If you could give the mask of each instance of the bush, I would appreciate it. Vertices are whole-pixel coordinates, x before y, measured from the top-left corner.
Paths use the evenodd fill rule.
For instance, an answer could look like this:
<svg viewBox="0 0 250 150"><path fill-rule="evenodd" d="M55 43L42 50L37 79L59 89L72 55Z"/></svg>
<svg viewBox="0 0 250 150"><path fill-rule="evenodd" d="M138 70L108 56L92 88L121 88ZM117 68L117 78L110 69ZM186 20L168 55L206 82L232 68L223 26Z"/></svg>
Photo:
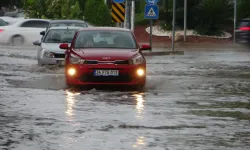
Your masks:
<svg viewBox="0 0 250 150"><path fill-rule="evenodd" d="M237 17L238 17L237 19L238 21L244 18L250 18L250 8L249 10L250 6L250 0L238 0L238 7L237 9L238 13Z"/></svg>
<svg viewBox="0 0 250 150"><path fill-rule="evenodd" d="M107 5L105 4L103 0L87 0L85 4L84 16L85 20L89 22L94 25L99 26L110 26L112 25L112 21L111 14L109 10Z"/></svg>
<svg viewBox="0 0 250 150"><path fill-rule="evenodd" d="M140 14L135 14L135 25L149 25L149 20L148 19L144 19L144 13L138 13Z"/></svg>
<svg viewBox="0 0 250 150"><path fill-rule="evenodd" d="M198 6L196 7L197 11L197 16L195 19L197 24L195 28L195 30L198 34L205 35L221 35L223 32L223 30L228 23L232 23L233 11L233 4L231 0L202 0Z"/></svg>

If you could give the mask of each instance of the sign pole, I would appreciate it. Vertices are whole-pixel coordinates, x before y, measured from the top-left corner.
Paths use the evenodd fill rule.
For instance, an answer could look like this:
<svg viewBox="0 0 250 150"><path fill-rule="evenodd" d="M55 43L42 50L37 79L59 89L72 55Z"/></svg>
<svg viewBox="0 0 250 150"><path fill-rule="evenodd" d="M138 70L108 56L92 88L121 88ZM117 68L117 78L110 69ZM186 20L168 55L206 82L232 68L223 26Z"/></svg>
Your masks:
<svg viewBox="0 0 250 150"><path fill-rule="evenodd" d="M131 14L131 30L134 31L134 27L135 15L135 0L132 0Z"/></svg>
<svg viewBox="0 0 250 150"><path fill-rule="evenodd" d="M150 45L152 48L152 31L153 21L154 20L150 19ZM152 52L152 49L151 50Z"/></svg>
<svg viewBox="0 0 250 150"><path fill-rule="evenodd" d="M234 35L233 42L235 45L236 41L236 36L235 38L236 34L236 30L237 18L237 0L234 0Z"/></svg>
<svg viewBox="0 0 250 150"><path fill-rule="evenodd" d="M184 0L184 40L186 43L186 36L187 32L186 34L187 30L187 0Z"/></svg>
<svg viewBox="0 0 250 150"><path fill-rule="evenodd" d="M124 24L124 28L127 28L128 26L128 14L129 16L128 9L128 4L127 0L125 2L125 17Z"/></svg>
<svg viewBox="0 0 250 150"><path fill-rule="evenodd" d="M175 42L175 18L176 4L176 0L173 0L173 14L172 27L172 51L174 51L174 49L175 47L174 48L175 44L174 46Z"/></svg>

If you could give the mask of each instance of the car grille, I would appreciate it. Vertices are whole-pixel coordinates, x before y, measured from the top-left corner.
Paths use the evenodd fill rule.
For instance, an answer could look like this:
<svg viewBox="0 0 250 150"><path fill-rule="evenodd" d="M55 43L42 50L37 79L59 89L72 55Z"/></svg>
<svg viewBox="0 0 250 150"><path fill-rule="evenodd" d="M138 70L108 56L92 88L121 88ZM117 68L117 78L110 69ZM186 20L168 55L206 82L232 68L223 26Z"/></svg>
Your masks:
<svg viewBox="0 0 250 150"><path fill-rule="evenodd" d="M129 74L127 74L116 76L99 76L97 77L92 74L88 73L90 74L84 74L78 79L82 82L93 82L108 83L122 82L123 83L129 82L133 79L132 78Z"/></svg>
<svg viewBox="0 0 250 150"><path fill-rule="evenodd" d="M55 58L65 58L65 54L61 54L53 53Z"/></svg>
<svg viewBox="0 0 250 150"><path fill-rule="evenodd" d="M109 61L105 61L91 60L87 60L86 59L85 64L119 64L120 65L125 64L129 64L129 61L127 60L123 60Z"/></svg>

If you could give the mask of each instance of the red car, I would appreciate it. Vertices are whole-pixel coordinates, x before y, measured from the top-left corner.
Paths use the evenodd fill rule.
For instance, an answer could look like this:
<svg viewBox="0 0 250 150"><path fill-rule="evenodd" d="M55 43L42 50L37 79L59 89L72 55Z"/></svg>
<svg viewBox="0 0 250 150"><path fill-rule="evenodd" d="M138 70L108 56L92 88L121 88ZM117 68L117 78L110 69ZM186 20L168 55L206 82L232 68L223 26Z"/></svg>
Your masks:
<svg viewBox="0 0 250 150"><path fill-rule="evenodd" d="M140 89L144 87L146 80L146 61L141 51L144 50L151 50L151 47L149 45L145 45L139 46L132 31L128 29L112 27L93 27L91 28L85 28L80 30L76 32L71 44L69 45L65 43L61 44L60 47L62 49L66 49L65 56L65 69L66 81L68 86L83 85L119 85L135 87L140 88Z"/></svg>

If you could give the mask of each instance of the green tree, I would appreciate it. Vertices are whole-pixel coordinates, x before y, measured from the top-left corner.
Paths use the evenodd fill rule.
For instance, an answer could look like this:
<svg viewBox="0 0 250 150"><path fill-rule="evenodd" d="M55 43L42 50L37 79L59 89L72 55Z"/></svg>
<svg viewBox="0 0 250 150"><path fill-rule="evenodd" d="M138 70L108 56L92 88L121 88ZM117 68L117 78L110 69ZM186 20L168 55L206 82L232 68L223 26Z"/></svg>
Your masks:
<svg viewBox="0 0 250 150"><path fill-rule="evenodd" d="M237 8L238 14L237 19L238 21L244 18L250 18L250 8L249 10L250 6L250 0L238 0L238 10Z"/></svg>
<svg viewBox="0 0 250 150"><path fill-rule="evenodd" d="M233 4L231 0L201 0L200 4L196 7L196 16L195 21L197 24L195 29L199 34L206 35L221 35L224 29L228 24L232 23L233 17Z"/></svg>
<svg viewBox="0 0 250 150"><path fill-rule="evenodd" d="M84 16L85 20L93 24L93 25L102 26L108 26L112 25L112 21L111 14L109 10L107 5L104 4L104 0L87 0L85 6L84 12Z"/></svg>

